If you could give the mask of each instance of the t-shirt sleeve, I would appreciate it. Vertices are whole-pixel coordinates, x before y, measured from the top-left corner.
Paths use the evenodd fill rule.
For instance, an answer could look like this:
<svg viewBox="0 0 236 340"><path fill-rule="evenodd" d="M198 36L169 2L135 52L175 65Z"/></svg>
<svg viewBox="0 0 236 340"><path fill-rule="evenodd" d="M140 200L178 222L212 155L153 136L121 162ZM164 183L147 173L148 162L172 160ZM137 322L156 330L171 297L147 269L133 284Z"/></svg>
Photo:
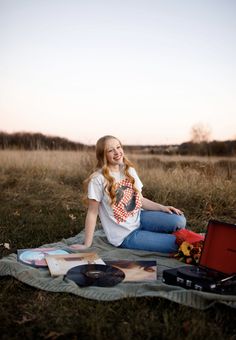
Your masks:
<svg viewBox="0 0 236 340"><path fill-rule="evenodd" d="M135 186L141 193L143 185L135 169L134 168L130 168L129 171L131 175L135 180Z"/></svg>
<svg viewBox="0 0 236 340"><path fill-rule="evenodd" d="M103 182L100 177L101 176L98 176L91 179L88 185L88 199L93 199L101 203L104 192L104 188Z"/></svg>

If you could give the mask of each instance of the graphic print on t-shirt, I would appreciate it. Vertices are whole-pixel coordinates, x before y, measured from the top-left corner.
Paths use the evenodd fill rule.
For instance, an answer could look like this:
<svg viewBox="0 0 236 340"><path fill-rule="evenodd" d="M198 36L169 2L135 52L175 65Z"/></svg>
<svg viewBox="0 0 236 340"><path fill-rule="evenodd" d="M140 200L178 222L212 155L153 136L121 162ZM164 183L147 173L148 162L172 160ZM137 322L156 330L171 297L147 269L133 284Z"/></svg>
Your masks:
<svg viewBox="0 0 236 340"><path fill-rule="evenodd" d="M133 216L141 207L141 203L140 196L132 187L132 183L128 179L124 179L118 183L118 186L116 190L116 201L114 205L113 206L113 210L114 216L116 219L117 223L124 222L126 221L129 216Z"/></svg>

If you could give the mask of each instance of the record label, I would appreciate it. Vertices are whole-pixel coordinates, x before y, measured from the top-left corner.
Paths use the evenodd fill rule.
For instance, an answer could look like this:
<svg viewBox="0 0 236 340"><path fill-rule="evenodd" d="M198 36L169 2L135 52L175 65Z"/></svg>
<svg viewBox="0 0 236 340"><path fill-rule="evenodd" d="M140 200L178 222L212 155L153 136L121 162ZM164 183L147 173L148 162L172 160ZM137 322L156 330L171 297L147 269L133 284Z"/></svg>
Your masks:
<svg viewBox="0 0 236 340"><path fill-rule="evenodd" d="M65 277L73 281L81 287L92 286L109 287L114 286L119 283L123 281L125 277L125 275L123 271L117 268L111 266L98 264L89 264L85 265L81 265L71 268L67 273Z"/></svg>

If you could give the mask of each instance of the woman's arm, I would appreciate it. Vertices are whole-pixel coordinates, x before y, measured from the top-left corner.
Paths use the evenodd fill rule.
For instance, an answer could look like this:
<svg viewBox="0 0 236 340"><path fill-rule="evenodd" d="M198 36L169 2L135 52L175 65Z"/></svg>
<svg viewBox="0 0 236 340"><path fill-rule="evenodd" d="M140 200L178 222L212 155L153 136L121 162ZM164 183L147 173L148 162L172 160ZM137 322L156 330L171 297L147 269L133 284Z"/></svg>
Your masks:
<svg viewBox="0 0 236 340"><path fill-rule="evenodd" d="M85 249L91 246L92 245L94 232L96 225L98 213L98 210L100 202L98 202L95 200L89 199L87 215L86 214L85 225L85 235L84 244L75 244L71 246L71 248L76 249Z"/></svg>
<svg viewBox="0 0 236 340"><path fill-rule="evenodd" d="M86 247L90 247L92 245L94 232L96 225L98 213L98 210L100 202L98 202L95 200L89 199L87 215L86 214L85 225L85 237L84 244Z"/></svg>
<svg viewBox="0 0 236 340"><path fill-rule="evenodd" d="M172 206L165 206L150 200L142 196L141 200L142 204L142 208L146 210L151 210L160 211L172 214L173 213L177 214L178 215L182 215L183 213L182 211Z"/></svg>

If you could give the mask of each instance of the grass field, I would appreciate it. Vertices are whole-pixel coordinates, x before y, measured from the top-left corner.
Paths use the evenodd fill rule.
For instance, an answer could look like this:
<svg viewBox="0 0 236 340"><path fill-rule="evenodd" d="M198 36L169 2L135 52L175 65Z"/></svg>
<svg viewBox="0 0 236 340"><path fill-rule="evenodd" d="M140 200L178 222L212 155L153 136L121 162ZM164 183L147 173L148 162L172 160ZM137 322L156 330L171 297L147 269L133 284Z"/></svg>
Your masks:
<svg viewBox="0 0 236 340"><path fill-rule="evenodd" d="M112 302L97 302L62 293L51 293L35 289L9 277L2 277L0 281L0 339L150 339L236 339L235 322L235 310L222 305L217 305L205 311L196 310L159 298L133 298ZM82 202L82 183L95 163L92 155L78 152L40 151L35 152L17 151L0 151L0 257L4 256L21 248L36 247L46 243L56 242L75 235L82 230L86 212ZM144 186L144 196L164 204L171 204L183 210L187 219L187 227L198 232L203 232L210 218L236 223L236 158L213 158L145 156L132 154L130 158L136 165ZM4 243L9 243L10 249L4 248Z"/></svg>

